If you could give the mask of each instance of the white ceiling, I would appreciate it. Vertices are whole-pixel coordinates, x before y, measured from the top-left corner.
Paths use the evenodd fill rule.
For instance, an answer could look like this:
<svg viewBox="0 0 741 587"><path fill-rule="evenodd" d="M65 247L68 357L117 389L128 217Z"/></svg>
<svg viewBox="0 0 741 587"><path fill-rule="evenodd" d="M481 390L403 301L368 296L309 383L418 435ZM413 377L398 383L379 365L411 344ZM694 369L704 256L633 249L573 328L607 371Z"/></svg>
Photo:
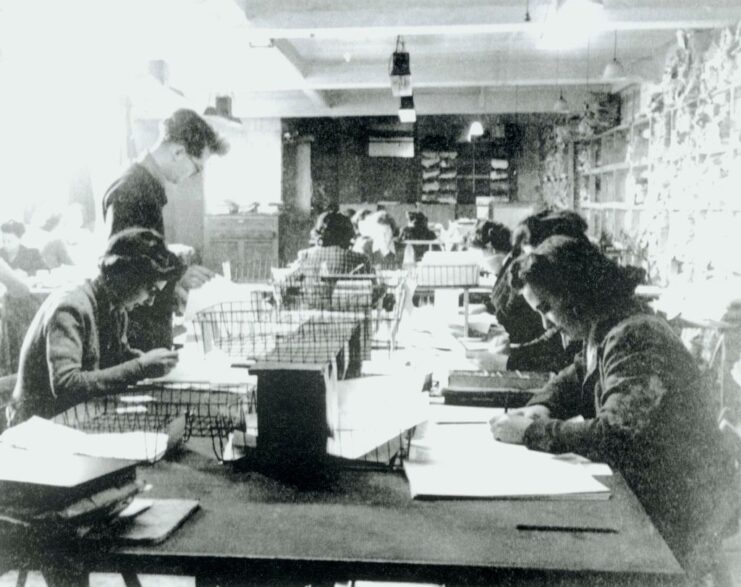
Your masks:
<svg viewBox="0 0 741 587"><path fill-rule="evenodd" d="M67 0L63 2L0 0L17 4L18 12L0 10L0 30L12 34L25 28L8 24L10 15L35 28L45 48L64 54L75 41L79 48L70 54L80 61L98 59L124 70L123 62L163 59L169 64L169 84L183 92L185 102L201 108L217 94L231 94L235 116L330 116L394 114L399 105L389 89L388 62L400 34L410 54L417 113L549 111L562 86L569 102L579 104L588 82L590 90L617 90L636 80L659 79L667 50L674 41L677 28L705 29L733 25L741 19L741 3L736 0L653 0L604 0L603 24L587 36L586 26L572 19L557 27L574 45L559 51L546 47L545 23L553 30L555 0L132 0ZM617 34L617 55L626 67L626 78L606 84L601 78L602 69L612 59L615 30ZM0 40L0 57L12 54L13 42ZM29 43L25 35L17 34L17 40ZM524 22L527 7L532 20Z"/></svg>

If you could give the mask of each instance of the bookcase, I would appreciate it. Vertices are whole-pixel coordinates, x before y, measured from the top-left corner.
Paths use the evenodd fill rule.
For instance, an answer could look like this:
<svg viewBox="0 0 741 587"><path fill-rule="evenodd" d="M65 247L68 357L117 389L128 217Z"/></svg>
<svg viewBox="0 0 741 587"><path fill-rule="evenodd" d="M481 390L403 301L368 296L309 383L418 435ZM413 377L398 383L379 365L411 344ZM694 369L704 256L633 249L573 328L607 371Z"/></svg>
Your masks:
<svg viewBox="0 0 741 587"><path fill-rule="evenodd" d="M667 94L650 87L632 88L623 102L621 125L588 139L575 142L575 185L577 206L588 220L590 237L629 252L627 261L643 265L655 280L664 282L674 273L692 274L718 269L726 256L722 251L739 244L738 224L741 219L741 197L737 194L741 177L741 75L723 83L702 83L698 91L671 101ZM641 96L639 92L649 92L651 97ZM635 253L640 259L630 258Z"/></svg>
<svg viewBox="0 0 741 587"><path fill-rule="evenodd" d="M458 147L458 185L459 203L466 204L474 204L482 198L488 198L501 202L507 202L513 199L512 186L512 175L513 159L507 140L480 140L474 138L470 143L460 143Z"/></svg>

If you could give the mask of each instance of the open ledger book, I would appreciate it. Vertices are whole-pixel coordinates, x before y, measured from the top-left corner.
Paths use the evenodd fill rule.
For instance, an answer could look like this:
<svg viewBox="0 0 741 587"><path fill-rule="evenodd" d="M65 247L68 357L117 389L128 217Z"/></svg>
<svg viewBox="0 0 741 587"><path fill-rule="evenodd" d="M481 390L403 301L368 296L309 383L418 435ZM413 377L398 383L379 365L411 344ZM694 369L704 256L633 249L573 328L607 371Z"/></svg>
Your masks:
<svg viewBox="0 0 741 587"><path fill-rule="evenodd" d="M610 474L606 466L596 470L573 460L529 450L525 447L493 441L488 424L453 425L430 425L423 438L413 439L409 459L403 463L412 498L456 498L559 499L608 499L610 494L609 489L594 478L592 474Z"/></svg>

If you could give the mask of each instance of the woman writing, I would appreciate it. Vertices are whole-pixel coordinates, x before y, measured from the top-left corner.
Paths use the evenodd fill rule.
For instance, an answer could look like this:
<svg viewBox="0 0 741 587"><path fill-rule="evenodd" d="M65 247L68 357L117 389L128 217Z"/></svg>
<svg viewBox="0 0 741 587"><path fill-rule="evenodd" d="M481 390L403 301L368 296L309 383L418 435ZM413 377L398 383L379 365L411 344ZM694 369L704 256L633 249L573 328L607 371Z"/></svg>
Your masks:
<svg viewBox="0 0 741 587"><path fill-rule="evenodd" d="M513 271L513 285L521 290L526 302L549 323L572 338L583 341L583 349L572 365L561 371L526 407L491 420L493 437L506 442L524 444L533 449L557 453L574 452L609 465L621 473L682 565L695 578L709 571L724 527L737 515L734 461L723 448L709 396L695 363L669 325L634 299L635 274L606 258L590 242L559 236L547 239L517 263ZM569 420L575 416L583 416L583 421Z"/></svg>
<svg viewBox="0 0 741 587"><path fill-rule="evenodd" d="M47 298L37 312L25 337L21 351L18 377L8 415L9 423L14 425L34 415L51 417L85 400L119 390L144 378L163 375L177 363L177 353L164 348L154 349L146 353L130 348L126 336L127 312L135 307L151 303L155 294L169 282L180 278L184 269L175 255L168 251L161 236L152 230L135 228L124 230L110 239L99 266L99 275L71 289L55 292Z"/></svg>

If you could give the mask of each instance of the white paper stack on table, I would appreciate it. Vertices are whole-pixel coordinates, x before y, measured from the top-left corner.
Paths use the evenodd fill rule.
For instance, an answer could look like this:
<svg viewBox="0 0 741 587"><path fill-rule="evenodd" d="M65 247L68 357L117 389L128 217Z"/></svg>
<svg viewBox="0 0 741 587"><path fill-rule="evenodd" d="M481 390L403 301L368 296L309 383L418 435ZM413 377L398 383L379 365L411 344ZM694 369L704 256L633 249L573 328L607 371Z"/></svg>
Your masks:
<svg viewBox="0 0 741 587"><path fill-rule="evenodd" d="M73 454L107 458L112 458L143 462L153 462L162 458L173 444L179 442L180 438L171 438L167 433L151 431L138 431L89 434L39 417L33 416L28 420L5 431L0 437L0 446L11 447L29 450L41 450L49 454Z"/></svg>
<svg viewBox="0 0 741 587"><path fill-rule="evenodd" d="M412 498L444 497L448 498L607 499L610 493L608 488L594 479L593 474L609 474L609 469L591 469L583 465L580 458L563 459L551 454L532 451L522 446L493 441L488 424L456 424L428 426L423 437L412 440L410 455L404 466Z"/></svg>

